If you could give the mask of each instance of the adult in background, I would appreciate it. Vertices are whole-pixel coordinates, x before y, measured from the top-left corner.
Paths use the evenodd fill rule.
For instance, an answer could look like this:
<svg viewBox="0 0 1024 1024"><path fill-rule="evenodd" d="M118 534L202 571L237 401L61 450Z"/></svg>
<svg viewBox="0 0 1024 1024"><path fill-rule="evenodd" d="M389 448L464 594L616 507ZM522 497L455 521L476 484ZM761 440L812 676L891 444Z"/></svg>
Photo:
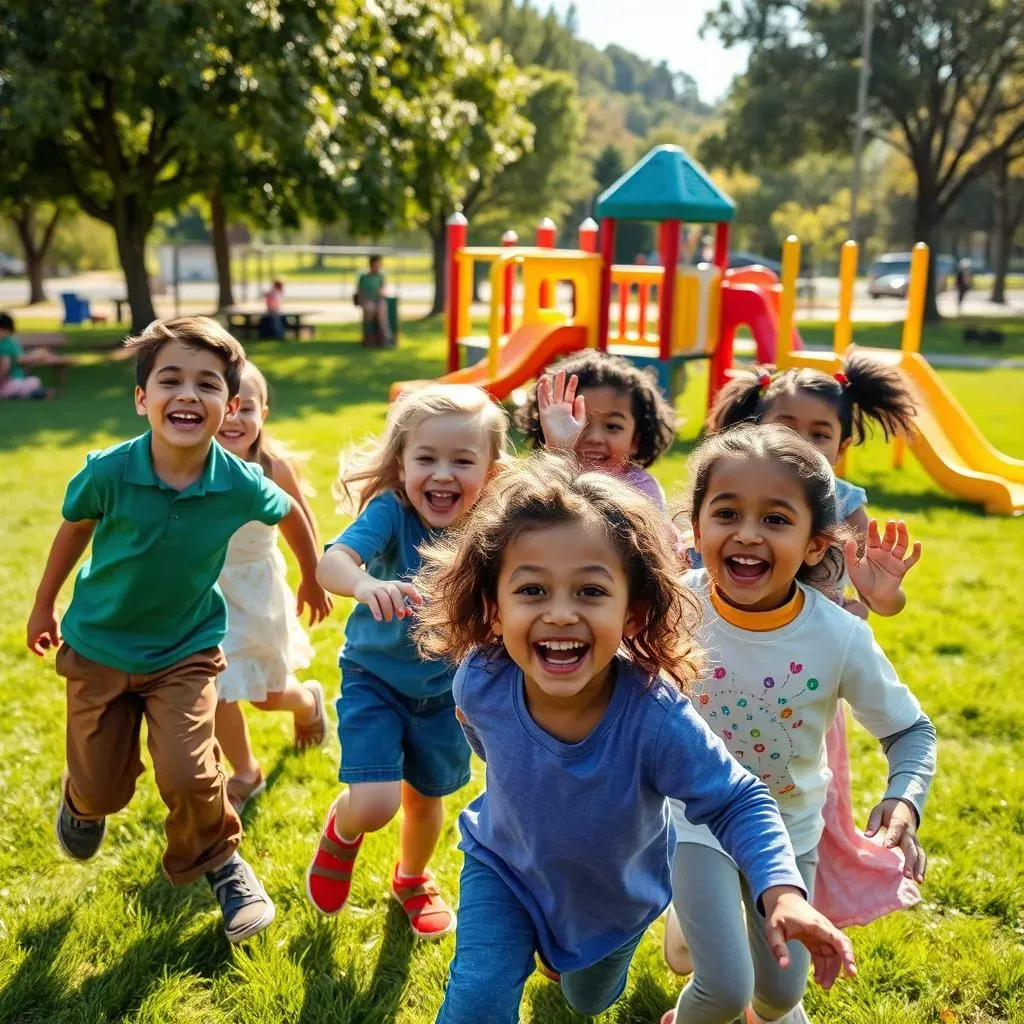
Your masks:
<svg viewBox="0 0 1024 1024"><path fill-rule="evenodd" d="M958 262L956 274L955 283L957 293L958 311L958 316L962 311L962 304L967 293L973 286L973 278L970 261L965 258Z"/></svg>
<svg viewBox="0 0 1024 1024"><path fill-rule="evenodd" d="M369 258L368 271L359 276L355 296L355 303L363 310L363 344L368 347L390 347L393 343L393 335L388 316L387 304L384 296L385 284L385 277L382 271L382 258L378 255L374 255Z"/></svg>

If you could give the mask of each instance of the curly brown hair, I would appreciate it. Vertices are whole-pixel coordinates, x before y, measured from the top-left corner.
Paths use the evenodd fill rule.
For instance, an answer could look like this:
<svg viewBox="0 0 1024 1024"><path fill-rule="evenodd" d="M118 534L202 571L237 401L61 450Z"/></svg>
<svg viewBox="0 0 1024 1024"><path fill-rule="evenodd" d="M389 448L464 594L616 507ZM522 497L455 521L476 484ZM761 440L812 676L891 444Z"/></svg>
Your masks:
<svg viewBox="0 0 1024 1024"><path fill-rule="evenodd" d="M574 522L583 530L601 530L622 559L629 588L630 608L643 610L643 621L636 634L621 641L630 659L649 677L664 674L686 693L701 671L702 659L694 640L702 616L699 600L682 585L663 519L649 499L604 473L583 471L575 458L540 451L509 467L492 481L459 529L422 549L423 565L413 582L424 598L413 634L423 658L460 661L477 647L500 650L502 642L491 632L491 617L497 603L497 586L505 548L524 532Z"/></svg>
<svg viewBox="0 0 1024 1024"><path fill-rule="evenodd" d="M642 467L648 467L670 447L675 438L676 424L675 411L662 394L654 377L620 357L589 350L567 358L549 368L549 372L564 371L567 379L574 375L578 378L578 391L609 386L620 394L630 396L636 426L637 452L631 461ZM516 413L516 425L536 449L544 445L535 384L526 402Z"/></svg>

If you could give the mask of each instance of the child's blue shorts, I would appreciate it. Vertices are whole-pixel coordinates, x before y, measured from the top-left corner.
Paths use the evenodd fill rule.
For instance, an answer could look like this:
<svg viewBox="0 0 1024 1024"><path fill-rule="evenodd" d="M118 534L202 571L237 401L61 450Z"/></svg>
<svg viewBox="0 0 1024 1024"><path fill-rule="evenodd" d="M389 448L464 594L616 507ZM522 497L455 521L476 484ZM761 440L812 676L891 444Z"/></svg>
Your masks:
<svg viewBox="0 0 1024 1024"><path fill-rule="evenodd" d="M470 749L456 716L454 698L450 690L436 696L419 699L409 697L395 690L384 681L356 664L343 659L341 693L336 703L341 754L340 780L349 783L383 782L404 780L424 796L441 797L454 793L470 780Z"/></svg>

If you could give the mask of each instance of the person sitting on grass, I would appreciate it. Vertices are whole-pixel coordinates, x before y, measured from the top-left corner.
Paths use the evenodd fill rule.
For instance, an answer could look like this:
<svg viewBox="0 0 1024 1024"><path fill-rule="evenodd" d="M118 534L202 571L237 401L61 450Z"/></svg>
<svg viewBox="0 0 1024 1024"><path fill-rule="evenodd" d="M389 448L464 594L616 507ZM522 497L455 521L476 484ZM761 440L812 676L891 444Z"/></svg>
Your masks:
<svg viewBox="0 0 1024 1024"><path fill-rule="evenodd" d="M103 840L108 816L128 806L143 768L138 744L144 716L158 788L168 810L163 872L173 885L185 885L205 875L221 908L225 933L232 944L251 937L272 923L276 908L249 866L237 853L243 828L227 797L225 773L215 737L216 677L226 666L219 646L226 633L226 602L216 585L232 535L249 521L279 524L307 580L315 577L317 554L303 510L255 464L241 460L213 442L226 414L236 411L245 350L221 325L202 316L155 322L125 344L136 356L135 410L149 420L149 431L132 440L90 455L68 486L61 523L49 554L27 626L27 647L38 656L59 645L55 667L67 684L67 763L55 825L57 842L66 855L81 862L95 856ZM55 609L58 593L91 540L92 555L77 576L72 601L60 624Z"/></svg>
<svg viewBox="0 0 1024 1024"><path fill-rule="evenodd" d="M14 335L15 323L12 317L7 312L0 312L0 399L47 399L53 397L54 392L45 388L38 377L26 375L23 367L47 362L46 357L41 355L35 358L24 356L22 349Z"/></svg>
<svg viewBox="0 0 1024 1024"><path fill-rule="evenodd" d="M369 269L358 278L354 302L363 310L364 339L369 336L368 328L375 323L378 333L378 347L387 347L393 343L393 335L388 315L387 304L384 294L385 278L381 268L382 260L379 255L374 255L369 258Z"/></svg>

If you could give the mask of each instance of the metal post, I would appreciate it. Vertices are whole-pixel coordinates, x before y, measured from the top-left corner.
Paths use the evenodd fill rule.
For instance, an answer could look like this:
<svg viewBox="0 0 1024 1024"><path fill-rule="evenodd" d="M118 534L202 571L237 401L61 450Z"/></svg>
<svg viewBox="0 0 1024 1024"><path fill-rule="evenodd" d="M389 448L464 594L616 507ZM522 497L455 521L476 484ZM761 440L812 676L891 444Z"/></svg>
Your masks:
<svg viewBox="0 0 1024 1024"><path fill-rule="evenodd" d="M464 297L467 303L471 296L462 296L460 269L455 257L456 251L465 246L468 232L468 221L459 211L449 217L447 223L446 270L448 277L448 284L445 307L448 341L448 373L459 369L459 331L460 309Z"/></svg>
<svg viewBox="0 0 1024 1024"><path fill-rule="evenodd" d="M660 253L663 270L663 278L659 298L659 358L665 362L670 358L673 341L673 330L675 319L675 287L680 245L680 220L671 219L662 223L660 234Z"/></svg>
<svg viewBox="0 0 1024 1024"><path fill-rule="evenodd" d="M175 243L173 249L173 284L174 298L175 318L180 317L180 271L179 244Z"/></svg>
<svg viewBox="0 0 1024 1024"><path fill-rule="evenodd" d="M503 334L511 334L512 324L515 278L515 265L510 261L505 267L504 273L503 324ZM504 233L501 239L502 247L516 247L519 241L517 233L510 229Z"/></svg>
<svg viewBox="0 0 1024 1024"><path fill-rule="evenodd" d="M854 160L851 190L851 204L849 226L849 238L856 242L858 229L858 204L861 179L865 121L871 65L871 55L873 24L873 10L874 0L864 0L863 33L858 87L854 150Z"/></svg>
<svg viewBox="0 0 1024 1024"><path fill-rule="evenodd" d="M607 351L609 335L611 279L615 248L615 220L611 218L604 218L601 223L600 232L600 249L602 260L600 275L600 286L598 315L599 319L597 343L598 350Z"/></svg>
<svg viewBox="0 0 1024 1024"><path fill-rule="evenodd" d="M556 226L552 218L544 217L536 227L536 245L541 248L554 248L556 240ZM551 282L543 280L540 287L540 307L549 308L554 305L555 297Z"/></svg>

